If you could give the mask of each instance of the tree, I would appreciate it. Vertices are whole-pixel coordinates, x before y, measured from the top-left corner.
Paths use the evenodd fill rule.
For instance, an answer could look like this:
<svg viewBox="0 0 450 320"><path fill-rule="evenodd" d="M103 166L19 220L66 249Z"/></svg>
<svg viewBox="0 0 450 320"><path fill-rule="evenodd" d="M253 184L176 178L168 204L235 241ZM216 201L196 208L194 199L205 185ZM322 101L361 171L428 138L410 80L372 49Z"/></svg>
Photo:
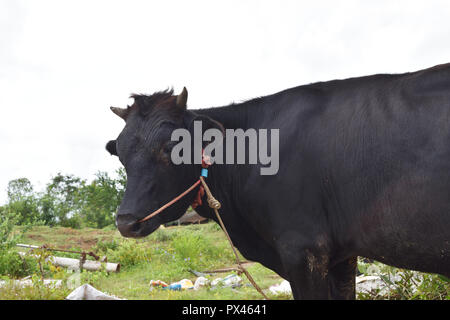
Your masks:
<svg viewBox="0 0 450 320"><path fill-rule="evenodd" d="M117 178L110 177L107 172L97 172L93 181L89 183L82 179L73 175L64 175L59 173L51 179L43 192L35 193L31 182L26 177L10 181L7 192L8 196L8 204L0 208L0 214L11 213L16 217L17 224L28 224L38 221L50 226L58 225L66 227L78 228L85 226L100 228L114 224L114 216L123 197L126 184L126 172L122 167L116 171Z"/></svg>
<svg viewBox="0 0 450 320"><path fill-rule="evenodd" d="M11 180L8 184L7 193L9 202L10 201L11 202L15 201L19 201L32 196L33 194L33 187L30 181L26 178L18 178L20 179Z"/></svg>
<svg viewBox="0 0 450 320"><path fill-rule="evenodd" d="M83 199L82 212L83 219L87 226L91 227L100 228L114 224L114 216L123 196L124 189L123 184L124 182L122 173L118 171L119 179L117 180L110 177L107 172L97 172L96 177L92 182L84 187L81 193L81 198Z"/></svg>
<svg viewBox="0 0 450 320"><path fill-rule="evenodd" d="M46 225L50 226L54 226L57 224L58 220L58 215L56 211L55 199L52 195L46 192L45 192L40 195L38 202L38 205L40 213L40 218L42 222Z"/></svg>
<svg viewBox="0 0 450 320"><path fill-rule="evenodd" d="M20 178L18 179L12 180L8 183L7 194L8 198L8 202L4 209L5 210L16 215L18 224L33 223L39 219L38 201L34 193L33 187L30 181L26 178Z"/></svg>
<svg viewBox="0 0 450 320"><path fill-rule="evenodd" d="M40 205L42 212L42 216L48 224L56 223L65 227L72 227L77 228L81 227L80 216L81 201L80 196L80 191L86 183L85 181L73 175L63 175L59 172L46 187L46 191L41 198Z"/></svg>

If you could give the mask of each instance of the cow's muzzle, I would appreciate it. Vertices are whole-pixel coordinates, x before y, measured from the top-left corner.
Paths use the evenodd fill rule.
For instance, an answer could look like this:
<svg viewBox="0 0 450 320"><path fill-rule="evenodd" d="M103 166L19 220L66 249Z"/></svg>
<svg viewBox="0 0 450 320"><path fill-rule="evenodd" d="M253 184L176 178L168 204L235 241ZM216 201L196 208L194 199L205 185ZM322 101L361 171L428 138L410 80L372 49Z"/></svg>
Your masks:
<svg viewBox="0 0 450 320"><path fill-rule="evenodd" d="M122 236L127 237L139 237L140 235L140 231L141 227L139 222L138 221L133 215L129 214L117 214L116 219L117 227Z"/></svg>

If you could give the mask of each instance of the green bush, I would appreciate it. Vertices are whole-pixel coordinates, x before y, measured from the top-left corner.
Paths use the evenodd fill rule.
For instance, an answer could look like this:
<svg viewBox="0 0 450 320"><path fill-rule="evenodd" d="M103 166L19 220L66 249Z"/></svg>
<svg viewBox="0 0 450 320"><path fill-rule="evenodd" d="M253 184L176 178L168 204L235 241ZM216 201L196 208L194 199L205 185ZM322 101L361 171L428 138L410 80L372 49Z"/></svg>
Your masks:
<svg viewBox="0 0 450 320"><path fill-rule="evenodd" d="M83 270L80 274L80 283L85 284L89 284L95 287L101 280L108 277L108 273L107 272L102 270L100 271L89 271Z"/></svg>
<svg viewBox="0 0 450 320"><path fill-rule="evenodd" d="M20 256L17 252L10 249L4 249L0 251L0 275L7 276L11 278L15 278L27 276L34 273L39 272L39 268L37 263L35 259L29 256Z"/></svg>
<svg viewBox="0 0 450 320"><path fill-rule="evenodd" d="M175 252L175 256L184 263L187 269L193 269L197 270L210 267L212 262L218 263L219 262L225 263L233 258L231 248L227 247L226 248L217 246L216 244L201 235L201 233L193 233L183 232L173 239L172 244Z"/></svg>
<svg viewBox="0 0 450 320"><path fill-rule="evenodd" d="M174 229L164 229L160 228L157 230L148 237L148 239L149 241L166 242L173 240L177 235L178 234L178 230Z"/></svg>
<svg viewBox="0 0 450 320"><path fill-rule="evenodd" d="M36 264L32 258L28 257L21 257L14 249L15 244L22 238L23 234L29 227L24 228L21 232L13 232L14 226L21 218L19 215L4 209L2 209L0 213L0 275L11 277L19 277L27 275L36 270Z"/></svg>
<svg viewBox="0 0 450 320"><path fill-rule="evenodd" d="M94 252L100 253L104 253L106 254L108 250L112 250L113 251L118 249L120 245L119 241L113 239L109 241L107 241L99 240L93 249L94 249Z"/></svg>
<svg viewBox="0 0 450 320"><path fill-rule="evenodd" d="M107 249L106 255L107 255L109 261L112 261L120 263L122 267L126 268L132 266L150 261L150 256L148 248L145 247L145 245L134 240L126 240L121 242L119 246L115 249Z"/></svg>
<svg viewBox="0 0 450 320"><path fill-rule="evenodd" d="M13 231L14 227L18 220L17 214L8 211L2 208L0 212L0 248L4 250L12 248L17 242L21 237L22 233L14 233Z"/></svg>

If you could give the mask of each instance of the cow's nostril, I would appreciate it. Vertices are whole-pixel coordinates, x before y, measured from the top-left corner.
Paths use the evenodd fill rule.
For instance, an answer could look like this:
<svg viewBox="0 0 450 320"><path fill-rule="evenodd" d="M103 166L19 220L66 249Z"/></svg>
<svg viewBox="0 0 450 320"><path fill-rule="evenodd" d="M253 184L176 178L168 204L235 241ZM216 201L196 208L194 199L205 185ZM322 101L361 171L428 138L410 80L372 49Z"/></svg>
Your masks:
<svg viewBox="0 0 450 320"><path fill-rule="evenodd" d="M140 224L138 223L136 218L133 215L129 214L118 214L116 217L117 227L121 234L126 237L135 237L138 232L140 228Z"/></svg>

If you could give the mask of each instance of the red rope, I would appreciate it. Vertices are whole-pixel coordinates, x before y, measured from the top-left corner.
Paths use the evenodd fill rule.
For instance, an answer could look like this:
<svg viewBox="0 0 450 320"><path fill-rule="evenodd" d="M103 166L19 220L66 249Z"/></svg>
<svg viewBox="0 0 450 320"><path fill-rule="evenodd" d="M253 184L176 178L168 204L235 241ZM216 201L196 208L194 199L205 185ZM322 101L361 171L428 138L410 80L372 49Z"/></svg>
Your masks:
<svg viewBox="0 0 450 320"><path fill-rule="evenodd" d="M190 187L185 191L175 198L166 204L150 214L144 218L138 221L138 223L143 222L153 217L161 212L174 203L179 200L191 191L201 183L201 181L200 179L196 182Z"/></svg>
<svg viewBox="0 0 450 320"><path fill-rule="evenodd" d="M189 188L181 194L160 208L150 214L144 218L138 221L138 223L144 222L145 221L153 217L161 212L174 203L179 200L191 191L202 182L201 181L200 179L196 182ZM197 194L192 204L191 205L193 209L203 204L201 199L204 195L205 191L203 186L200 186ZM209 156L205 156L203 150L202 151L202 168L207 168L211 165L211 161Z"/></svg>

